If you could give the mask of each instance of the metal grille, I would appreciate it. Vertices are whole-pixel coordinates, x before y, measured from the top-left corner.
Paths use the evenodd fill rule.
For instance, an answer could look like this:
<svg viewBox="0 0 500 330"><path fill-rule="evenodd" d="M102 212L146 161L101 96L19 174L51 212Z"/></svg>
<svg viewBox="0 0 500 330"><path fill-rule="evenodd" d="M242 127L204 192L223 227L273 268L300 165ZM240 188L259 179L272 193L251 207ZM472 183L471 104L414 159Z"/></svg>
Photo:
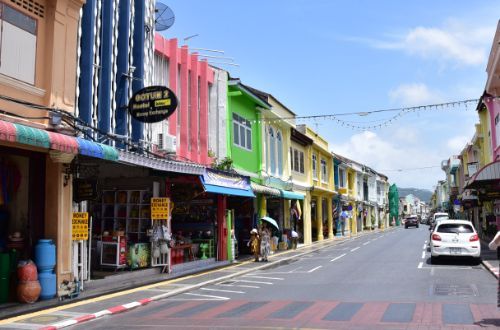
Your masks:
<svg viewBox="0 0 500 330"><path fill-rule="evenodd" d="M129 68L134 65L133 64L133 56L134 36L134 32L135 10L135 0L131 0L130 3L130 7L131 11L130 16L130 20L131 24L129 26L129 50L128 48L129 54L128 53L129 62ZM131 117L129 113L127 111L127 130L126 134L127 136L131 136L132 129L131 122ZM133 95L133 91L132 80L130 80L129 83L128 99L130 99Z"/></svg>
<svg viewBox="0 0 500 330"><path fill-rule="evenodd" d="M92 93L93 97L92 104L92 124L94 127L98 127L98 115L97 111L98 107L98 88L99 84L100 62L100 46L101 42L100 38L101 30L101 8L102 2L101 0L97 0L96 3L95 13L96 21L94 29L94 36L95 40L94 49L94 57L93 78ZM95 132L94 135L95 138Z"/></svg>
<svg viewBox="0 0 500 330"><path fill-rule="evenodd" d="M80 113L79 104L79 96L80 94L79 83L81 71L80 65L81 49L81 45L82 25L82 21L83 9L80 9L79 14L79 18L77 36L77 57L76 76L76 80L75 101L75 116L79 117L79 111Z"/></svg>
<svg viewBox="0 0 500 330"><path fill-rule="evenodd" d="M478 292L477 288L473 285L450 284L435 284L432 291L434 295L441 296L478 296Z"/></svg>
<svg viewBox="0 0 500 330"><path fill-rule="evenodd" d="M33 0L11 0L11 4L12 3L25 10L41 18L44 18L45 10L45 6Z"/></svg>
<svg viewBox="0 0 500 330"><path fill-rule="evenodd" d="M112 123L111 130L114 134L116 126L115 112L116 110L116 106L117 74L116 76L117 70L118 46L119 20L119 0L114 0L113 9L114 7L114 13L112 27L113 25L112 42L112 60L111 67L112 65L111 76L111 88L110 99L111 108L110 117L111 115L110 122Z"/></svg>

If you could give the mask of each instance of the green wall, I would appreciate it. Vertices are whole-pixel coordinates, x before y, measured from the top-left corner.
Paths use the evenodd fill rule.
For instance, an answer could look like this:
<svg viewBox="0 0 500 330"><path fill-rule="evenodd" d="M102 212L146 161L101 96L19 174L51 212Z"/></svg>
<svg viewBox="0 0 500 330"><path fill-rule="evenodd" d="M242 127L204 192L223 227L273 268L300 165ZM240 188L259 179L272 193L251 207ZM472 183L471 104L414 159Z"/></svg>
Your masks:
<svg viewBox="0 0 500 330"><path fill-rule="evenodd" d="M227 127L228 145L228 156L232 159L235 168L258 174L261 169L261 150L262 146L261 135L261 125L259 121L260 117L259 110L256 109L257 104L249 97L243 93L234 93L239 95L234 96L228 95L228 123ZM252 130L252 149L251 151L241 148L233 143L233 113L235 113L251 122ZM230 92L235 90L229 87L229 92Z"/></svg>

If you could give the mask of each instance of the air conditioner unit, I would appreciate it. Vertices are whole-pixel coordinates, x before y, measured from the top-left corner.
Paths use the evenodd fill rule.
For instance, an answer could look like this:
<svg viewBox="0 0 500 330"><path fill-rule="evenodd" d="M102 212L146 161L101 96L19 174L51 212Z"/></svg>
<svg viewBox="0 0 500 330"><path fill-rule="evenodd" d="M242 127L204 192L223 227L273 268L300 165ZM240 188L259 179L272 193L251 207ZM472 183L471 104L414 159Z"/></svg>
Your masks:
<svg viewBox="0 0 500 330"><path fill-rule="evenodd" d="M158 145L158 149L159 151L163 151L169 153L176 153L177 144L176 137L171 135L162 133L158 133L158 142L157 140Z"/></svg>

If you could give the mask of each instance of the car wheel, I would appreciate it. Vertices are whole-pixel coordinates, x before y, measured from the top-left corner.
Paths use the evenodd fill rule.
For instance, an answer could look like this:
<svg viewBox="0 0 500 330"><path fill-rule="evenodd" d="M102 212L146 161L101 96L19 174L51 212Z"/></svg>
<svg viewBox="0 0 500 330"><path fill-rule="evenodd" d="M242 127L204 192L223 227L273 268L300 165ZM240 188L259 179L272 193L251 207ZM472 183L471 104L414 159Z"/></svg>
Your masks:
<svg viewBox="0 0 500 330"><path fill-rule="evenodd" d="M408 226L405 226L405 229L408 229Z"/></svg>
<svg viewBox="0 0 500 330"><path fill-rule="evenodd" d="M431 264L436 264L437 262L437 257L433 256L431 256L430 261Z"/></svg>
<svg viewBox="0 0 500 330"><path fill-rule="evenodd" d="M416 228L419 228L419 225L417 225Z"/></svg>
<svg viewBox="0 0 500 330"><path fill-rule="evenodd" d="M481 257L476 257L478 258L473 258L473 261L474 265L480 265L481 263Z"/></svg>

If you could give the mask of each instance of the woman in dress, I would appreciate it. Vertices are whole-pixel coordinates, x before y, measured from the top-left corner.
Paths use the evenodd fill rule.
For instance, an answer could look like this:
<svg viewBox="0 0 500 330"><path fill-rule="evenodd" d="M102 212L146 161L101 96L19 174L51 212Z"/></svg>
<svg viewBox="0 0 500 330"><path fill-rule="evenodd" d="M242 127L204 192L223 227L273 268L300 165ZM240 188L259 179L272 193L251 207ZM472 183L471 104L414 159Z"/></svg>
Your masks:
<svg viewBox="0 0 500 330"><path fill-rule="evenodd" d="M266 262L268 261L268 257L270 253L271 247L271 234L268 228L263 224L262 226L261 233L261 237L260 250L262 258L262 260Z"/></svg>
<svg viewBox="0 0 500 330"><path fill-rule="evenodd" d="M257 229L253 228L250 233L251 235L249 243L251 251L255 258L255 262L258 262L259 260L260 244L260 238Z"/></svg>

